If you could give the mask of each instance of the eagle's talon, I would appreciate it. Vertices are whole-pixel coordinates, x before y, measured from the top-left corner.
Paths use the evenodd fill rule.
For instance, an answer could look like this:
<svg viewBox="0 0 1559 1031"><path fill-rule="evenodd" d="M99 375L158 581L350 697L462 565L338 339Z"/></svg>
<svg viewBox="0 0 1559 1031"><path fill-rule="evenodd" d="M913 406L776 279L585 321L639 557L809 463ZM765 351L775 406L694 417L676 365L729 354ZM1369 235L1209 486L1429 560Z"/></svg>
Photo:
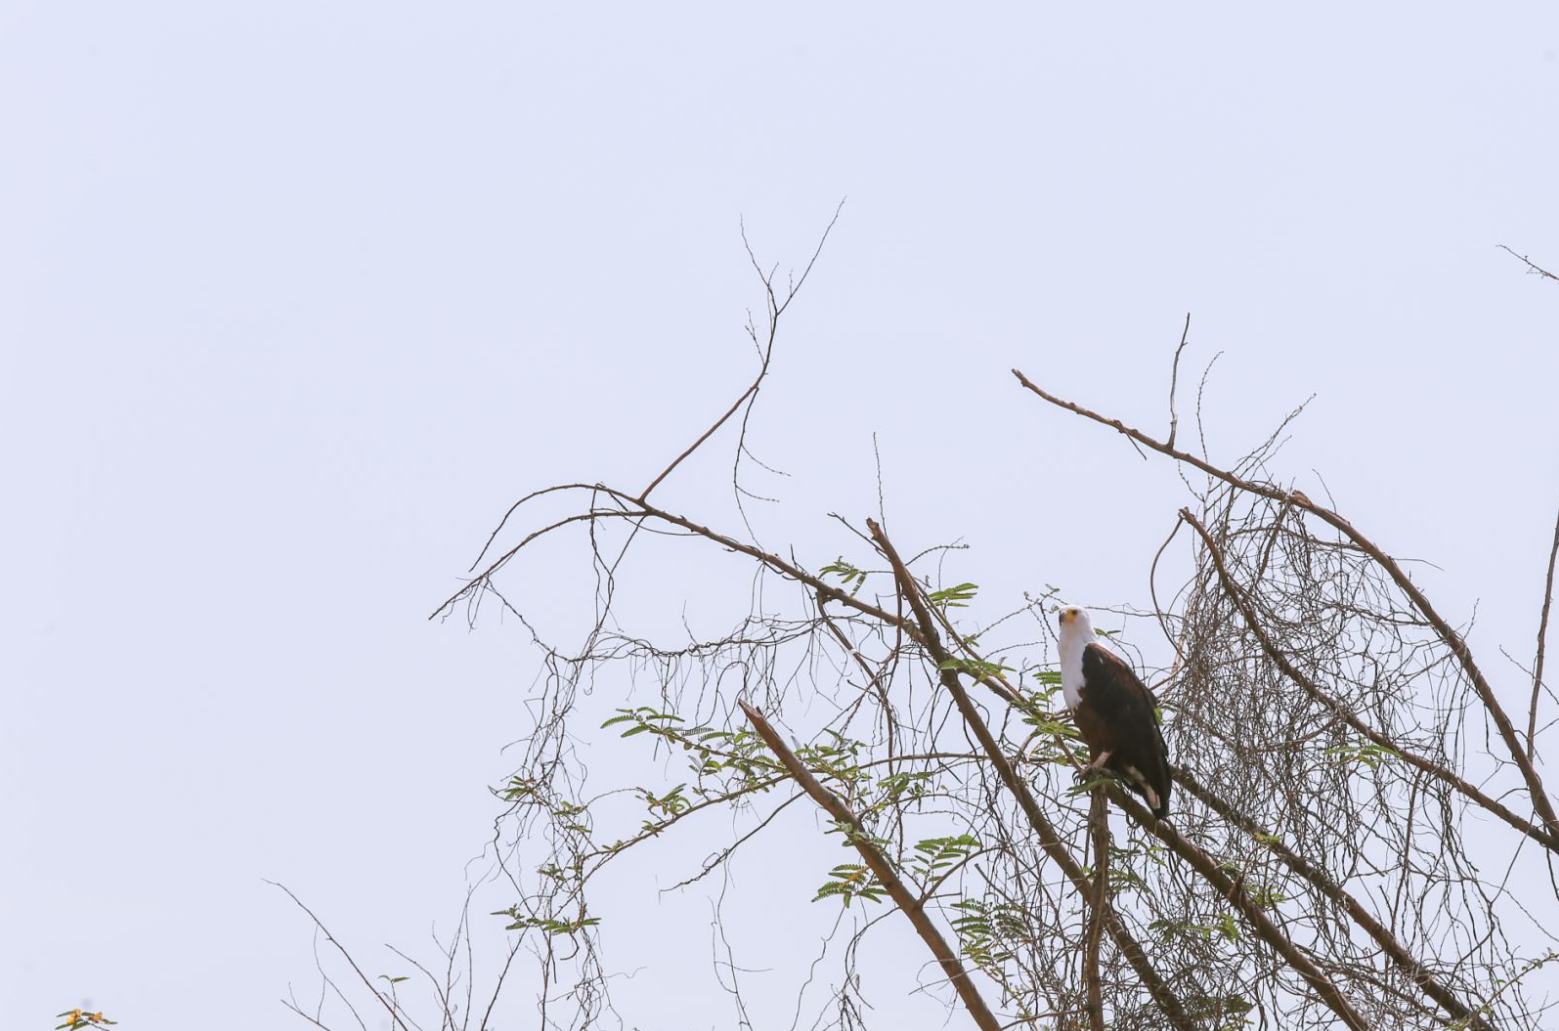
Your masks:
<svg viewBox="0 0 1559 1031"><path fill-rule="evenodd" d="M1102 772L1107 772L1105 765L1114 753L1107 749L1097 756L1087 765L1074 773L1074 783L1081 783Z"/></svg>

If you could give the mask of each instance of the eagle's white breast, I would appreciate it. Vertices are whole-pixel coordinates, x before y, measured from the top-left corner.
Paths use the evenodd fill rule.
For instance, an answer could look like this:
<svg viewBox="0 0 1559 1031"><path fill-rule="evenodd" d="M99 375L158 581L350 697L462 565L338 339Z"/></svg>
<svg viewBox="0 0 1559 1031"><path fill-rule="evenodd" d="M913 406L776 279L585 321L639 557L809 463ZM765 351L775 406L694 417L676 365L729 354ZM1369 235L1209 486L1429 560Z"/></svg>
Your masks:
<svg viewBox="0 0 1559 1031"><path fill-rule="evenodd" d="M1097 639L1087 613L1079 608L1069 607L1064 609L1059 634L1059 653L1064 697L1069 708L1075 710L1079 705L1084 684L1083 665L1083 653L1089 644L1096 643Z"/></svg>

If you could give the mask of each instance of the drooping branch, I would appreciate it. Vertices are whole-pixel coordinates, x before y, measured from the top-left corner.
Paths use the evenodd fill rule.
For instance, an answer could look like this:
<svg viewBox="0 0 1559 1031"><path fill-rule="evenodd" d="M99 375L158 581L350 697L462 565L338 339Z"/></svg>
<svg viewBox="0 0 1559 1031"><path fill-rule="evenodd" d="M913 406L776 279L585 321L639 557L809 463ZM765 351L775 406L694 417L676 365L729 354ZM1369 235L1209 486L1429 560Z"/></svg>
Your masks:
<svg viewBox="0 0 1559 1031"><path fill-rule="evenodd" d="M526 546L562 527L596 519L655 519L703 538L728 550L756 560L774 572L810 588L819 603L835 602L903 632L919 643L921 630L918 624L888 611L807 572L793 562L757 546L714 530L691 519L658 507L628 493L605 485L576 483L552 488L545 492L537 492L530 497L561 490L587 491L604 495L622 507L609 509L593 508L588 512L564 518L527 535L517 544L507 550L438 606L427 618L436 619L452 611L460 602L491 586L493 578ZM997 675L981 674L974 678L1009 703L1021 707L1024 703L1020 695ZM959 647L979 664L981 657L965 641Z"/></svg>

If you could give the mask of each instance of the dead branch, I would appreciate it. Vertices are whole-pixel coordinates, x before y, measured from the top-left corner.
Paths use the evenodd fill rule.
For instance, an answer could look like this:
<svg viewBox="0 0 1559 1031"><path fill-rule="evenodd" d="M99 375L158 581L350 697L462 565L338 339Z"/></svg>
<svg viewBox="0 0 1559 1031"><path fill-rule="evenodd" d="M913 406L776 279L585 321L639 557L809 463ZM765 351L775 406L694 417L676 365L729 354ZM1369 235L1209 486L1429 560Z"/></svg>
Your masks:
<svg viewBox="0 0 1559 1031"><path fill-rule="evenodd" d="M791 284L784 299L778 299L772 280L772 273L765 273L748 246L748 254L764 285L768 309L768 331L766 344L762 350L759 370L753 381L721 416L652 480L636 497L642 501L684 461L695 452L744 406L750 407L768 374L772 360L781 317L798 294L812 270L840 216L844 203L842 199L828 224L825 228L800 278ZM747 237L743 229L744 245Z"/></svg>
<svg viewBox="0 0 1559 1031"><path fill-rule="evenodd" d="M1550 618L1556 562L1559 558L1559 518L1556 518L1554 537L1547 568L1543 601L1540 614L1533 672L1533 681L1527 732L1527 752L1529 761L1534 758L1537 716L1540 694L1544 684L1544 670L1546 646L1546 633Z"/></svg>
<svg viewBox="0 0 1559 1031"><path fill-rule="evenodd" d="M1509 247L1502 244L1497 246L1518 259L1527 266L1529 273L1552 280L1559 281L1559 276L1533 263L1527 256L1519 254Z"/></svg>
<svg viewBox="0 0 1559 1031"><path fill-rule="evenodd" d="M266 882L281 890L303 911L348 964L364 987L380 1002L396 1026L403 1031L412 1031L402 1019L400 1013L373 984L358 966L352 956L331 933L309 907L305 904L286 886L277 882L267 880Z"/></svg>

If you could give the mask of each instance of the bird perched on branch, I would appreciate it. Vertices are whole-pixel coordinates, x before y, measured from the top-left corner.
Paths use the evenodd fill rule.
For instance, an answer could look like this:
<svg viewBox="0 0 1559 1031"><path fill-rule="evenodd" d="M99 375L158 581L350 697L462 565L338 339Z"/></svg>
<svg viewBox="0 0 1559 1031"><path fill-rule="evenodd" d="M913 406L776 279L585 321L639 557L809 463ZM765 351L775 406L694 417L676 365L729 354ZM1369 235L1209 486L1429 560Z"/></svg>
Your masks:
<svg viewBox="0 0 1559 1031"><path fill-rule="evenodd" d="M1083 772L1085 776L1104 768L1112 772L1130 789L1141 795L1159 820L1167 816L1171 782L1166 749L1158 723L1154 696L1125 662L1100 644L1085 609L1070 605L1059 612L1059 648L1063 691L1080 733L1092 752L1092 761Z"/></svg>

